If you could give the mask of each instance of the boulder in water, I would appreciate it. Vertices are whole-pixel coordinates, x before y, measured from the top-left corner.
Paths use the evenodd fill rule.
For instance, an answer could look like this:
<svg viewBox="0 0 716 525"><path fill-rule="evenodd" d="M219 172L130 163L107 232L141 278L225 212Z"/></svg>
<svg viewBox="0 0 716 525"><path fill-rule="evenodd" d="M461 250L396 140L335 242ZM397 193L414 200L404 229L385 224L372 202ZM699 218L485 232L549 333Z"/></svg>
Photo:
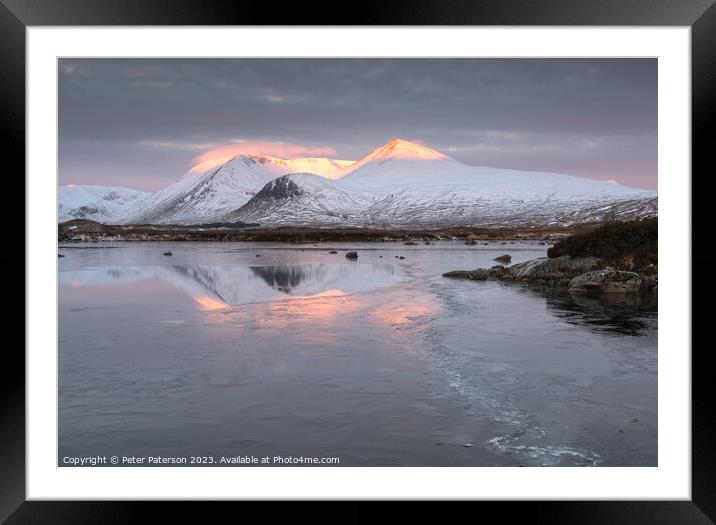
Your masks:
<svg viewBox="0 0 716 525"><path fill-rule="evenodd" d="M471 280L476 280L483 281L488 279L489 275L488 271L485 269L476 269L478 270L466 271L462 270L452 271L442 274L443 277L450 278L462 279Z"/></svg>
<svg viewBox="0 0 716 525"><path fill-rule="evenodd" d="M475 270L465 271L463 270L447 272L442 275L443 277L482 281L489 280L512 280L512 275L509 269L501 265L497 265L489 269L480 268Z"/></svg>
<svg viewBox="0 0 716 525"><path fill-rule="evenodd" d="M570 280L578 275L594 270L600 267L601 263L600 259L594 257L572 258L568 256L549 258L545 257L531 260L513 265L509 268L516 280L520 280L534 282L556 282L568 284Z"/></svg>
<svg viewBox="0 0 716 525"><path fill-rule="evenodd" d="M570 281L569 288L570 293L597 294L608 293L632 293L639 292L642 287L642 280L638 273L609 269L603 269L584 273L575 277Z"/></svg>

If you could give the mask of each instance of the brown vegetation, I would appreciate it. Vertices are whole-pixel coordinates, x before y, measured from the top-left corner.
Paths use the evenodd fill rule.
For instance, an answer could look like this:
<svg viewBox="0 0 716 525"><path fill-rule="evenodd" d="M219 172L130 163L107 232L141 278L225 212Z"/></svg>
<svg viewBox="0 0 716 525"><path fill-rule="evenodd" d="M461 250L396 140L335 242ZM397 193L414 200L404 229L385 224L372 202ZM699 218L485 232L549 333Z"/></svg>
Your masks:
<svg viewBox="0 0 716 525"><path fill-rule="evenodd" d="M355 228L294 228L290 227L264 228L249 227L243 228L209 228L163 225L105 225L85 220L73 220L58 225L58 239L63 242L72 241L187 241L210 242L233 241L266 242L290 242L294 243L317 242L349 242L414 241L419 240L423 241L461 239L480 239L484 240L523 239L556 240L564 238L572 234L574 230L570 228L470 228L463 227L422 230Z"/></svg>
<svg viewBox="0 0 716 525"><path fill-rule="evenodd" d="M658 218L647 219L624 222L609 222L591 231L578 233L557 243L548 250L548 257L553 258L564 256L577 257L598 257L608 264L617 268L633 271L641 271L649 267L658 265Z"/></svg>

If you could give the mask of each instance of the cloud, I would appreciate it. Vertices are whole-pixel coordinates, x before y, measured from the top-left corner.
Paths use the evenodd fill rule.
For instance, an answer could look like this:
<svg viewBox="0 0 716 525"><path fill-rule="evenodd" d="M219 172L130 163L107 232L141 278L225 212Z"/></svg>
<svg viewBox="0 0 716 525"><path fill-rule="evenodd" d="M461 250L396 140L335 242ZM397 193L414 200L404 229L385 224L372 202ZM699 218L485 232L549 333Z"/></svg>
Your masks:
<svg viewBox="0 0 716 525"><path fill-rule="evenodd" d="M196 162L203 163L217 159L235 156L240 154L257 155L265 155L274 156L282 158L297 158L311 156L332 156L337 153L332 147L314 146L304 146L286 142L278 141L242 140L237 140L227 144L215 146L195 158Z"/></svg>
<svg viewBox="0 0 716 525"><path fill-rule="evenodd" d="M156 189L204 159L262 153L281 157L320 156L356 158L394 137L419 138L434 148L470 165L562 172L625 183L657 185L657 59L560 59L374 59L343 58L179 59L62 58L59 62L59 157L61 182L87 183L109 180L108 166L112 166L113 185L134 185L143 176L142 187Z"/></svg>
<svg viewBox="0 0 716 525"><path fill-rule="evenodd" d="M203 151L215 147L217 143L201 143L177 141L160 141L148 140L141 142L141 145L153 149L168 149L186 151Z"/></svg>
<svg viewBox="0 0 716 525"><path fill-rule="evenodd" d="M618 149L620 145L629 140L630 136L599 136L572 134L519 132L510 130L476 130L468 134L473 136L472 140L466 139L462 144L451 144L444 147L445 151L454 154L475 154L484 153L519 154L568 154L580 153L585 155L600 151L603 146L607 146L612 150Z"/></svg>
<svg viewBox="0 0 716 525"><path fill-rule="evenodd" d="M67 75L69 75L73 74L77 72L79 67L77 64L67 63L60 63L59 67L61 72Z"/></svg>

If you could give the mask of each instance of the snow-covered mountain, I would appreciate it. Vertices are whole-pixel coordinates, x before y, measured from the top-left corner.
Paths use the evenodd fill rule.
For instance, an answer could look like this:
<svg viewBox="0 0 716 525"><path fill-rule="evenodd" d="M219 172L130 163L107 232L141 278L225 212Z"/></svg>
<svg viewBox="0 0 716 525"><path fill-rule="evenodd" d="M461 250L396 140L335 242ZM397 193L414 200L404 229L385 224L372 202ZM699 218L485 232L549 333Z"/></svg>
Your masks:
<svg viewBox="0 0 716 525"><path fill-rule="evenodd" d="M323 225L339 225L361 220L363 211L371 205L372 201L369 195L343 187L336 182L310 173L296 173L278 177L267 184L239 210L221 217L223 222L234 222L238 220L251 223L255 219L264 222L285 224L305 223L308 217L310 222Z"/></svg>
<svg viewBox="0 0 716 525"><path fill-rule="evenodd" d="M243 205L268 182L279 174L272 172L270 163L260 163L253 156L240 155L206 171L193 169L179 180L154 194L143 202L142 206L135 214L128 216L124 222L129 223L163 223L186 224L206 222L227 211Z"/></svg>
<svg viewBox="0 0 716 525"><path fill-rule="evenodd" d="M353 162L320 158L281 159L268 156L238 155L208 169L193 169L180 180L157 192L147 199L136 213L125 218L124 223L155 223L190 224L211 222L243 205L269 182L275 178L284 174L308 170L328 178L337 170Z"/></svg>
<svg viewBox="0 0 716 525"><path fill-rule="evenodd" d="M87 185L70 185L58 187L58 221L62 222L74 219L87 219L103 223L112 223L121 221L130 215L140 202L149 196L149 193L127 188Z"/></svg>
<svg viewBox="0 0 716 525"><path fill-rule="evenodd" d="M265 156L263 157L257 157L257 160L272 164L272 169L282 174L295 173L309 173L330 179L340 178L343 169L354 164L354 160L341 160L325 158L319 158L313 157L290 159L282 159L274 157Z"/></svg>
<svg viewBox="0 0 716 525"><path fill-rule="evenodd" d="M421 144L395 138L356 162L321 158L282 159L268 156L242 155L195 167L178 181L155 193L147 195L140 192L125 205L95 211L93 216L71 214L67 191L60 190L60 218L88 218L102 222L126 223L187 224L243 221L268 225L408 227L565 225L598 220L607 215L624 219L657 215L657 192L622 186L613 182L599 181L566 175L469 166ZM106 195L115 195L117 188L106 188Z"/></svg>
<svg viewBox="0 0 716 525"><path fill-rule="evenodd" d="M341 169L336 178L365 187L380 187L400 185L419 185L434 182L438 174L461 172L466 173L470 171L470 167L434 150L416 143L399 139L394 139L371 152L360 160Z"/></svg>
<svg viewBox="0 0 716 525"><path fill-rule="evenodd" d="M412 142L396 139L375 150L360 160L341 169L335 181L324 181L319 192L312 189L309 178L292 179L292 192L276 193L268 185L244 206L224 216L224 220L257 222L268 225L334 225L388 227L423 227L453 225L468 226L514 226L567 224L597 220L608 214L618 219L657 215L656 192L626 187L612 182L598 181L565 175L468 166L432 149Z"/></svg>

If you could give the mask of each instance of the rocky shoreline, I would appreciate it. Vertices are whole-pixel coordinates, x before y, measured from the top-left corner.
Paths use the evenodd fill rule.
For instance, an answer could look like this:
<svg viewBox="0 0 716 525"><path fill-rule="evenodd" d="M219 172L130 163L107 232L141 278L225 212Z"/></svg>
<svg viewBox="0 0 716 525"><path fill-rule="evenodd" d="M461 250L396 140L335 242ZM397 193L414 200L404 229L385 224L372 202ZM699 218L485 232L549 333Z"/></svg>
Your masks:
<svg viewBox="0 0 716 525"><path fill-rule="evenodd" d="M487 280L517 282L533 285L555 287L565 287L572 293L588 294L657 292L657 268L653 267L653 273L642 273L620 270L606 265L602 260L592 257L574 258L564 256L556 258L540 258L509 266L497 265L487 269L463 270L447 272L442 277L450 278L483 281Z"/></svg>
<svg viewBox="0 0 716 525"><path fill-rule="evenodd" d="M538 258L510 266L499 265L472 270L458 270L445 273L443 277L450 278L483 281L489 280L518 282L532 285L567 288L570 293L590 295L613 294L658 293L657 236L657 220L645 220L606 224L592 231L568 237L548 250L548 257ZM509 262L509 254L495 259L504 262Z"/></svg>

